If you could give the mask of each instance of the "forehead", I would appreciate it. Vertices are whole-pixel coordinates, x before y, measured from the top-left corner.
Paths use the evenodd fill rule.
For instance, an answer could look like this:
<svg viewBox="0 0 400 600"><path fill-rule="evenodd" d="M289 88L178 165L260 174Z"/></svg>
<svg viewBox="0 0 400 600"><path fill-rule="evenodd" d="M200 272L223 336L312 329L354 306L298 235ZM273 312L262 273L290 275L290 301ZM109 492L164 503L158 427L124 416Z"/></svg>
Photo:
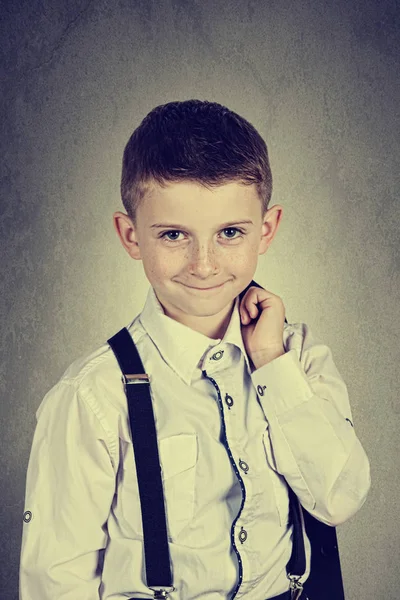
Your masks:
<svg viewBox="0 0 400 600"><path fill-rule="evenodd" d="M138 210L147 221L151 220L152 224L160 221L184 223L186 219L192 225L196 222L208 222L221 220L242 220L253 217L260 212L260 198L255 184L248 185L235 181L207 188L199 183L187 180L178 182L168 182L163 186L154 182L149 187L144 197L143 202Z"/></svg>

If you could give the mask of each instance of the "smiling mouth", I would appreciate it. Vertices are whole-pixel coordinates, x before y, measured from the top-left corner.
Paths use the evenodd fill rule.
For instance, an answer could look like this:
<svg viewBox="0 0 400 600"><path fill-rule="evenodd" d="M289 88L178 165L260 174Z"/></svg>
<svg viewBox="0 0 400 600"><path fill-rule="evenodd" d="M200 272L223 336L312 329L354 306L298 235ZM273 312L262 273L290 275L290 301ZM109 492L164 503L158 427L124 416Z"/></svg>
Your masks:
<svg viewBox="0 0 400 600"><path fill-rule="evenodd" d="M200 288L189 286L185 286L188 287L197 291L209 291L215 289L217 289L221 287L226 283L224 281L223 283L217 286L215 286L207 288Z"/></svg>

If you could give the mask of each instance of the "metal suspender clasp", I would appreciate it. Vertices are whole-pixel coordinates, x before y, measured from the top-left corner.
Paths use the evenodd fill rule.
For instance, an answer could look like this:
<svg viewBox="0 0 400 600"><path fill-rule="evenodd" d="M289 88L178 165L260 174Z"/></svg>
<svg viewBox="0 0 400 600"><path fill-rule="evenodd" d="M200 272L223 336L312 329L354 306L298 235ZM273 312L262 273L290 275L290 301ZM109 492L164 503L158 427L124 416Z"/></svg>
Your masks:
<svg viewBox="0 0 400 600"><path fill-rule="evenodd" d="M172 586L170 586L168 590L164 588L156 589L152 587L149 588L154 592L154 600L162 600L167 599L169 595L171 592L176 590L177 589Z"/></svg>
<svg viewBox="0 0 400 600"><path fill-rule="evenodd" d="M301 595L303 590L303 586L301 582L300 583L300 578L301 576L289 574L287 575L290 581L291 600L297 600L299 599Z"/></svg>
<svg viewBox="0 0 400 600"><path fill-rule="evenodd" d="M126 388L127 385L134 384L140 384L142 383L149 384L149 376L146 374L138 373L140 374L123 374L123 375L122 379Z"/></svg>

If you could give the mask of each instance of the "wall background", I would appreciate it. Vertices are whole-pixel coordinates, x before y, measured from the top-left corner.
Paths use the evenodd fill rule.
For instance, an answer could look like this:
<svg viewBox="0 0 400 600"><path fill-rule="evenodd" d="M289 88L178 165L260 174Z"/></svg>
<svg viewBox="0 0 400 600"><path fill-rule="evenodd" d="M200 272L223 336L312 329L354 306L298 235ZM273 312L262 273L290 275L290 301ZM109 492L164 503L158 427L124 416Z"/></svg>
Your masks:
<svg viewBox="0 0 400 600"><path fill-rule="evenodd" d="M149 287L140 262L132 261L120 246L111 222L113 211L120 208L119 183L122 150L130 134L152 107L168 101L196 98L218 101L243 115L257 127L268 143L274 179L272 204L283 204L285 214L272 248L260 260L255 279L284 298L288 320L305 322L331 347L336 364L348 385L356 430L370 458L373 484L369 497L359 513L338 529L346 600L394 600L398 598L400 530L397 502L400 487L398 448L399 413L398 378L400 322L399 287L399 54L399 2L386 0L217 1L181 0L59 1L16 1L1 4L2 102L0 239L1 243L1 349L0 374L1 503L0 596L7 600L16 600L26 470L35 423L35 412L44 395L74 359L100 344L141 310Z"/></svg>

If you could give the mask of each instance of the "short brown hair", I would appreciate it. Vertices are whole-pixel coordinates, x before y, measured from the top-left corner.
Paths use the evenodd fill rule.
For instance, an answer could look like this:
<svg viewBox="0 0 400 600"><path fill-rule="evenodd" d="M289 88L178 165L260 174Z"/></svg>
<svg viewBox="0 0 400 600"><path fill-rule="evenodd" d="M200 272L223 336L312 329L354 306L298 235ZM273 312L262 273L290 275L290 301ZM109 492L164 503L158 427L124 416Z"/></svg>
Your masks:
<svg viewBox="0 0 400 600"><path fill-rule="evenodd" d="M124 150L121 183L121 195L123 204L135 226L137 210L150 184L155 181L162 186L167 182L175 182L189 180L198 182L206 187L210 187L233 181L238 181L247 184L256 184L261 203L262 217L267 210L272 191L272 179L266 143L251 123L226 107L217 103L192 99L184 101L177 101L158 106L151 110L132 134Z"/></svg>

